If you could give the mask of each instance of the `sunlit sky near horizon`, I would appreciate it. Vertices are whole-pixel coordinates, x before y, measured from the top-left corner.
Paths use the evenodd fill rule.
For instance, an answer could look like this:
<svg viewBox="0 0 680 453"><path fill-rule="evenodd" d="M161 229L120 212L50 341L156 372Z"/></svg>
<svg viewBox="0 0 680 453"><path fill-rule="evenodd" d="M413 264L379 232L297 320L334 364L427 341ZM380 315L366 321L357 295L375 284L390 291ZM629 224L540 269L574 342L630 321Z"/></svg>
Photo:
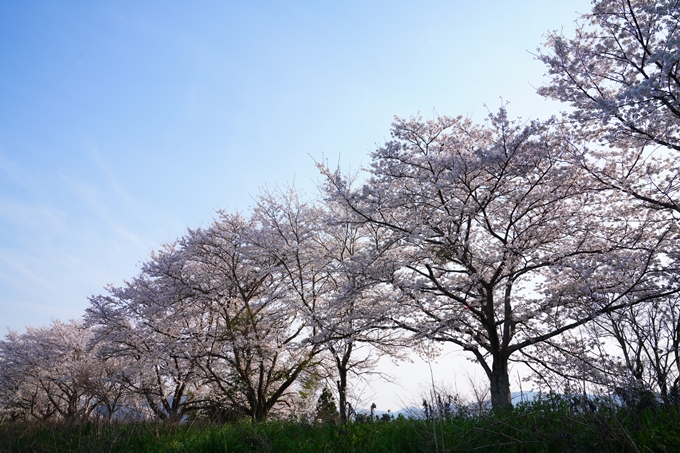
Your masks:
<svg viewBox="0 0 680 453"><path fill-rule="evenodd" d="M545 32L563 28L568 36L578 15L589 11L588 1L425 1L415 2L389 1L198 1L194 2L126 1L0 2L0 326L17 330L81 316L90 296L133 276L153 249L182 235L186 228L209 224L217 209L247 211L260 187L291 184L313 194L319 177L313 162L326 158L348 170L370 163L369 153L388 138L393 116L466 115L479 122L506 101L511 116L545 118L565 107L535 95L546 69L530 54L543 44Z"/></svg>

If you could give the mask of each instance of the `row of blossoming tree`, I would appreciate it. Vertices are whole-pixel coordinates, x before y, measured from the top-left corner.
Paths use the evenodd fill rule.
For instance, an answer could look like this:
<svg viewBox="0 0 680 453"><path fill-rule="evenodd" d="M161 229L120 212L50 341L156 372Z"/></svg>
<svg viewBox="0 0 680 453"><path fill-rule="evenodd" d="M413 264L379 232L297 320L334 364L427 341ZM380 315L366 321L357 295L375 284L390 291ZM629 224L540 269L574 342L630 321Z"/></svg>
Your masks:
<svg viewBox="0 0 680 453"><path fill-rule="evenodd" d="M547 388L563 390L577 381L593 392L624 388L649 390L665 404L677 404L680 381L680 319L678 165L680 146L680 3L676 1L599 0L582 20L571 40L554 32L537 58L547 64L549 81L538 93L569 103L571 112L547 121L512 121L503 108L481 125L461 117L396 119L390 140L373 152L367 176L358 179L320 163L324 183L318 200L303 200L293 189L262 193L249 215L221 212L210 226L187 231L183 237L155 252L132 280L93 297L83 320L9 333L0 345L0 409L5 419L36 420L98 416L121 419L140 417L175 421L198 414L222 420L246 416L258 422L274 415L304 415L322 381L331 382L338 398L340 421L348 421L352 378L372 369L378 355L407 356L418 342L445 342L466 351L487 375L493 409L511 408L509 366L518 361L532 369L532 378Z"/></svg>

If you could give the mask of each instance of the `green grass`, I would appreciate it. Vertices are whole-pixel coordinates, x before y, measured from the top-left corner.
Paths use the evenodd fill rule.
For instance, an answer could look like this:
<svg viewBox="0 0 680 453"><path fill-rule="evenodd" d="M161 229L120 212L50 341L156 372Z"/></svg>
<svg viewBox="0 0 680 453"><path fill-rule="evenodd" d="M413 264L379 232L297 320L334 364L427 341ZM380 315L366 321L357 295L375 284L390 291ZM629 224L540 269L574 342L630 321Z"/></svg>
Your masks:
<svg viewBox="0 0 680 453"><path fill-rule="evenodd" d="M459 414L446 420L430 421L399 418L390 422L354 423L341 427L284 421L256 424L244 423L223 425L190 423L178 425L150 423L105 424L101 423L21 425L11 424L0 426L0 452L143 452L148 453L211 452L314 452L374 452L378 453L485 452L680 452L680 418L677 412L659 407L640 410L612 410L608 405L600 404L593 408L574 407L566 398L547 398L538 402L521 405L511 412L474 417Z"/></svg>

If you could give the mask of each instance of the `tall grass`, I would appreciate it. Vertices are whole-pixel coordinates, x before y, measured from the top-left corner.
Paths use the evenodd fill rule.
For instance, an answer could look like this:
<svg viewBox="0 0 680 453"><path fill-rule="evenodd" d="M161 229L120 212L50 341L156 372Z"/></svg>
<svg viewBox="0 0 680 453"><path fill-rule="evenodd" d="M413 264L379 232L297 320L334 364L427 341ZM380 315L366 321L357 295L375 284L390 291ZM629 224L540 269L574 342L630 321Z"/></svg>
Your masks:
<svg viewBox="0 0 680 453"><path fill-rule="evenodd" d="M243 423L222 425L193 423L175 425L159 423L138 423L112 424L91 422L79 424L0 425L0 452L161 452L165 453L194 452L297 452L379 452L383 453L476 452L664 452L680 451L680 418L676 409L653 405L642 409L618 407L609 401L550 395L533 402L520 404L511 412L473 415L460 410L438 419L425 420L400 418L387 422L351 423L346 426L288 421L275 421L259 424Z"/></svg>

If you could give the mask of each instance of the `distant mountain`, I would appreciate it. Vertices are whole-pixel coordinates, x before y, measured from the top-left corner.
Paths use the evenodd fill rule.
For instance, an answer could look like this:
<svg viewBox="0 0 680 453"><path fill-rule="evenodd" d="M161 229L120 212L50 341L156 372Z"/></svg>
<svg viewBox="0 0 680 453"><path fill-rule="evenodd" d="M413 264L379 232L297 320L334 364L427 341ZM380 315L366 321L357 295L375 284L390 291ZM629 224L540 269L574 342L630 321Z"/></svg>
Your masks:
<svg viewBox="0 0 680 453"><path fill-rule="evenodd" d="M391 417L396 418L400 415L407 418L425 418L423 407L416 407L412 406L393 411L374 410L374 415L376 419L380 419L385 414L389 414ZM540 395L540 392L528 391L521 392L511 392L511 400L513 405L516 405L522 402L530 402ZM370 415L370 409L365 409L357 409L357 414ZM473 412L478 409L478 403L473 403L466 406ZM485 400L482 404L484 408L490 408L491 404L490 400Z"/></svg>

